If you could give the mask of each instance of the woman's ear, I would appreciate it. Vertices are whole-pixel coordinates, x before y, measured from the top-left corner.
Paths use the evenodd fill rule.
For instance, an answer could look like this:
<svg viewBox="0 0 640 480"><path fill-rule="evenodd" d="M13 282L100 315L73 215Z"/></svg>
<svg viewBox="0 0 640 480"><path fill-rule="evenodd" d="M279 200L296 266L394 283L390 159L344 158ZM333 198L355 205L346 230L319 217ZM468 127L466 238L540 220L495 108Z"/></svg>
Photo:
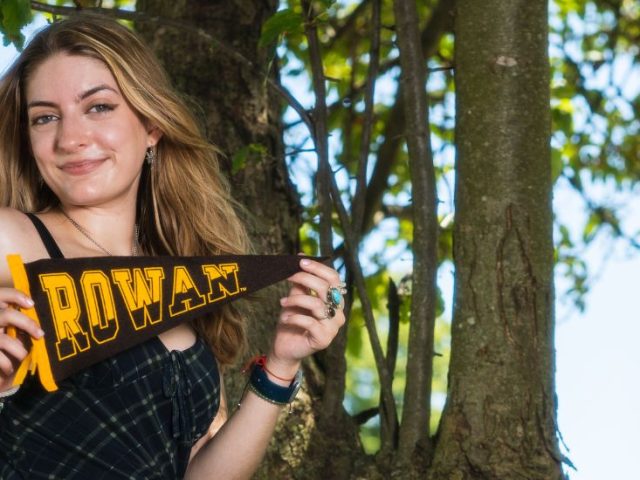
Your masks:
<svg viewBox="0 0 640 480"><path fill-rule="evenodd" d="M149 147L153 147L158 143L162 136L162 132L158 127L154 125L151 125L147 127L148 140L147 145Z"/></svg>

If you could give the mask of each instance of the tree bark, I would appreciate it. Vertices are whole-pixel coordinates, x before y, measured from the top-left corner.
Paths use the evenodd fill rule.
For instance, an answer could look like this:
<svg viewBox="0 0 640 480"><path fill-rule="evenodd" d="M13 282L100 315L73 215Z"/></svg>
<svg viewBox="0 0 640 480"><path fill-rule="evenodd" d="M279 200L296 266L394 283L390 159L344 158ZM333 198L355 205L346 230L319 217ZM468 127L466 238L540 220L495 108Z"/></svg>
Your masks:
<svg viewBox="0 0 640 480"><path fill-rule="evenodd" d="M364 233L370 231L373 226L375 213L383 208L383 196L389 187L388 182L398 155L399 150L402 144L403 133L405 129L405 116L403 99L403 86L399 85L396 95L396 99L386 116L384 131L384 140L379 148L377 157L366 193L365 206L362 223ZM421 34L421 47L425 62L437 52L442 36L452 28L452 13L456 0L439 0L432 10L431 15Z"/></svg>
<svg viewBox="0 0 640 480"><path fill-rule="evenodd" d="M412 246L413 260L411 315L406 373L406 383L396 462L401 471L413 470L420 471L422 464L415 459L428 458L431 449L429 434L434 332L437 292L436 287L436 276L438 267L437 250L438 229L436 183L430 138L428 103L426 89L426 64L421 44L417 10L415 0L395 0L394 5L401 69L402 98L405 115L405 133L408 151L412 186L413 222L414 230Z"/></svg>
<svg viewBox="0 0 640 480"><path fill-rule="evenodd" d="M256 251L263 253L299 253L298 235L300 209L297 193L290 182L283 154L281 119L282 100L266 83L266 71L276 83L278 75L273 52L257 48L262 25L278 6L278 0L240 0L213 2L205 0L137 0L137 10L152 16L182 21L201 29L247 59L254 68L226 53L203 35L159 22L138 22L135 27L146 38L169 73L177 89L188 98L205 125L209 140L223 151L224 168L230 176L236 197L246 208L245 212ZM322 412L320 397L324 389L323 372L310 361L305 364L306 388L294 403L290 414L283 414L262 466L254 477L258 479L317 478L346 478L365 461L354 423L344 410L331 429L323 428L320 434L316 423ZM285 294L287 286L283 284L267 291L251 310L248 327L249 354L267 351L279 313L278 299ZM240 397L247 379L236 370L227 372L225 383L231 411ZM233 160L240 153L246 157L239 169Z"/></svg>
<svg viewBox="0 0 640 480"><path fill-rule="evenodd" d="M279 98L268 90L264 75L257 74L256 70L266 72L272 53L257 48L262 23L277 9L277 0L263 1L239 0L224 2L211 2L204 0L138 0L137 10L152 16L182 21L201 29L242 55L257 67L252 69L228 55L205 37L188 30L153 22L137 22L136 28L146 39L169 73L175 86L189 101L205 126L209 140L223 152L223 168L231 178L234 196L246 207L245 215L256 251L262 253L293 253L298 251L299 204L296 193L289 181L284 160L280 126L281 103ZM267 290L253 308L247 308L249 355L268 350L279 311L278 299L286 293L286 285L282 284ZM309 435L295 435L290 431L299 429L300 420L290 416L283 421L277 435L290 436L289 452L274 447L287 445L273 442L266 464L278 471L289 468L289 463L304 452ZM231 412L239 399L246 380L236 369L226 373L225 383ZM306 424L313 424L308 395L298 406ZM232 169L234 156L244 153L246 157L240 168Z"/></svg>
<svg viewBox="0 0 640 480"><path fill-rule="evenodd" d="M552 248L551 231L548 64L546 49L546 2L539 0L510 2L457 0L456 38L458 141L455 244L456 284L449 394L428 476L433 480L491 478L562 479L556 435L554 390ZM203 0L138 0L137 10L193 24L242 54L255 68L234 59L201 35L159 23L141 21L136 26L154 48L180 90L191 97L206 125L210 140L224 151L226 169L232 177L235 192L250 212L251 233L260 252L297 252L298 200L287 176L280 134L281 103L257 71L266 71L273 54L256 48L262 24L277 8L277 0L236 0L222 3ZM354 421L344 412L318 429L324 383L323 372L310 362L306 363L307 389L294 405L293 414L283 416L264 463L254 478L307 479L385 478L388 465L376 465L362 454ZM257 317L249 320L251 351L266 351L278 313L277 300L284 290L269 291ZM232 405L238 399L245 379L231 371L226 382ZM234 156L254 144L240 169L232 169ZM396 472L398 478L412 478L407 470Z"/></svg>
<svg viewBox="0 0 640 480"><path fill-rule="evenodd" d="M458 0L455 24L456 46L457 173L454 235L455 291L448 398L439 429L430 479L563 479L556 435L556 401L554 391L554 365L553 260L550 151L549 67L547 49L547 2L543 0L485 1Z"/></svg>

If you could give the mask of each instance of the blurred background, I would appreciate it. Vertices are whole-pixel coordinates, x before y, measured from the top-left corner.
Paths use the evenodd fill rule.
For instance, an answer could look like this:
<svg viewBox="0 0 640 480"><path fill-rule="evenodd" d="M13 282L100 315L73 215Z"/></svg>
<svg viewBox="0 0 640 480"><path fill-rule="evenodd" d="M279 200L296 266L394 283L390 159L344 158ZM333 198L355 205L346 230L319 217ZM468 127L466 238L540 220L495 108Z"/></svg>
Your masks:
<svg viewBox="0 0 640 480"><path fill-rule="evenodd" d="M550 24L549 51L552 72L553 154L556 261L556 329L558 416L563 451L574 467L566 466L568 477L575 480L638 479L640 415L640 281L640 215L637 183L640 173L640 3L635 0L554 0L549 3ZM454 159L453 130L455 115L452 65L453 34L445 31L429 61L430 74L428 82L434 160L437 170L440 226L449 245L453 213ZM374 305L384 339L386 283L392 277L402 296L410 281L412 255L409 249L411 226L399 215L383 217L366 238L361 259L373 297L381 299ZM284 112L286 161L304 205L302 239L308 252L317 248L318 232L314 230L315 200L311 181L318 166L309 133L291 108ZM351 325L348 340L347 410L354 414L376 406L379 398L372 353L361 325ZM449 257L443 257L438 277L441 302L437 324L432 429L445 400L454 271ZM303 44L293 31L283 35L282 24L277 29L282 83L304 107L311 108L314 103ZM328 76L339 79L358 69L364 72L368 57L347 52L348 44L332 41L324 59ZM394 105L399 67L391 62L376 82L375 105L381 116ZM411 203L408 169L397 168L390 176L392 187L384 199L385 209L399 209ZM327 17L340 20L361 7L361 1L327 2ZM372 418L360 431L366 450L373 452L379 447L377 418ZM346 155L347 133L331 135L329 145L333 163ZM0 53L0 71L7 66L18 53L6 34ZM340 82L328 91L328 101L352 108ZM21 31L26 38L48 20L40 13ZM401 366L406 353L401 350L394 392L401 396L404 385ZM418 2L426 19L439 2ZM392 44L382 47L385 59L394 59L398 52ZM104 7L135 8L132 2L104 2ZM13 1L1 0L5 23ZM349 178L338 171L335 178L347 189ZM407 338L407 321L401 323L401 337ZM291 8L295 2L282 1L281 11ZM57 2L57 5L71 5L75 2ZM345 119L333 118L334 125ZM405 304L402 316L409 315ZM360 306L354 305L355 317Z"/></svg>

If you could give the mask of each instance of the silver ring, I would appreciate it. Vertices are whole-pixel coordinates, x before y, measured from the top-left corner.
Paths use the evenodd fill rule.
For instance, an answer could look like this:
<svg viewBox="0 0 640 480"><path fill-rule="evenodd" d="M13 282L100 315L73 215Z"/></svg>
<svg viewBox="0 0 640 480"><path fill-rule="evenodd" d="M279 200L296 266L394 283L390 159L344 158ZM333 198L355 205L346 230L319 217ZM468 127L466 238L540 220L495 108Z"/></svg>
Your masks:
<svg viewBox="0 0 640 480"><path fill-rule="evenodd" d="M341 308L344 299L343 295L346 294L346 288L341 286L336 287L331 285L327 291L326 298L326 302L327 306L333 307L334 309Z"/></svg>
<svg viewBox="0 0 640 480"><path fill-rule="evenodd" d="M335 317L337 311L335 306L331 304L326 304L324 315L321 319L322 320L333 319L331 318Z"/></svg>

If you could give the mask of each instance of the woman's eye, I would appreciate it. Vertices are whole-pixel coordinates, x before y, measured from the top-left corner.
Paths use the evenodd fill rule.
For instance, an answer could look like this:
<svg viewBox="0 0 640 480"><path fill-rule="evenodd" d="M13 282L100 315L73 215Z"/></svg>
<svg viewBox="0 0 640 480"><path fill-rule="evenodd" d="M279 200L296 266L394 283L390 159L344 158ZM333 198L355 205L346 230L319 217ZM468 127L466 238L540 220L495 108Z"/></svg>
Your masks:
<svg viewBox="0 0 640 480"><path fill-rule="evenodd" d="M53 115L41 115L33 118L32 117L31 124L34 125L44 125L50 122L55 120L57 118Z"/></svg>
<svg viewBox="0 0 640 480"><path fill-rule="evenodd" d="M103 113L111 111L115 109L115 105L109 104L96 104L91 107L89 111L91 112L98 113Z"/></svg>

